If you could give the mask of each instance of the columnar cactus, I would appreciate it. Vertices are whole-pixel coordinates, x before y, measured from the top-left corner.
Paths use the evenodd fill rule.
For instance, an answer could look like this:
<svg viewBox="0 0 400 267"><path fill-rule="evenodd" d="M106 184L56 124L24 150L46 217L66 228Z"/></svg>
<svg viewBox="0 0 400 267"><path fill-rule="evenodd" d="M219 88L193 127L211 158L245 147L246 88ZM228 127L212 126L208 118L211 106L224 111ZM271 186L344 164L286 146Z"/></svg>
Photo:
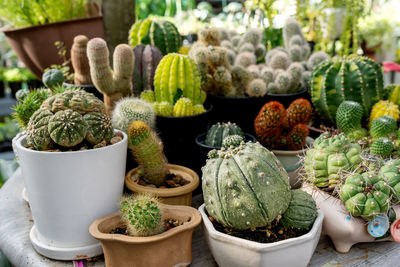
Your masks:
<svg viewBox="0 0 400 267"><path fill-rule="evenodd" d="M250 142L246 143L242 142L238 145L234 146L237 142L231 142L228 147L218 151L214 150L209 153L210 157L202 170L202 185L205 204L208 214L225 227L241 230L252 229L265 226L277 218L285 212L289 205L291 199L291 195L288 175L275 155L259 144Z"/></svg>
<svg viewBox="0 0 400 267"><path fill-rule="evenodd" d="M143 179L147 182L159 186L165 181L168 173L167 164L167 160L163 152L163 144L154 131L143 121L133 121L129 127L128 132L128 139L129 147L135 159L138 163L140 171L143 175Z"/></svg>
<svg viewBox="0 0 400 267"><path fill-rule="evenodd" d="M153 82L156 69L159 63L163 56L161 51L157 47L149 45L145 45L139 44L133 48L135 63L134 70L132 78L132 92L135 96L139 96L142 91L149 90L154 90Z"/></svg>
<svg viewBox="0 0 400 267"><path fill-rule="evenodd" d="M174 24L166 20L160 19L147 18L143 20L139 20L133 24L130 30L129 35L129 44L133 47L139 44L149 44L158 47L163 54L164 55L171 53L176 53L182 45L182 40L178 30Z"/></svg>
<svg viewBox="0 0 400 267"><path fill-rule="evenodd" d="M123 97L128 96L131 92L132 83L131 82L131 78L133 74L134 64L134 55L132 50L127 44L120 44L115 49L113 57L113 67L114 71L110 68L109 59L109 51L106 42L100 38L94 38L89 41L87 47L87 53L89 61L91 77L93 83L96 87L104 96L104 100L108 114L110 115L116 101Z"/></svg>
<svg viewBox="0 0 400 267"><path fill-rule="evenodd" d="M363 106L364 112L364 117L367 117L373 105L383 97L383 77L381 67L376 63L370 59L362 57L351 58L345 57L343 58L326 61L318 65L313 71L311 81L311 99L317 112L325 119L335 122L336 112L338 107L343 101L348 100L354 101L359 103Z"/></svg>
<svg viewBox="0 0 400 267"><path fill-rule="evenodd" d="M211 126L207 133L205 144L209 146L214 147L220 148L222 145L223 140L227 137L231 135L238 135L243 137L243 133L241 128L236 124L234 123L229 122L225 123L217 123Z"/></svg>
<svg viewBox="0 0 400 267"><path fill-rule="evenodd" d="M90 73L90 69L87 54L87 45L89 40L86 36L82 35L77 35L74 39L72 47L70 52L71 54L71 61L74 71L74 85L85 85L92 84Z"/></svg>
<svg viewBox="0 0 400 267"><path fill-rule="evenodd" d="M165 225L161 207L158 199L152 196L144 194L136 194L129 196L123 196L120 201L121 218L127 228L128 233L133 236L141 237L148 236L152 236L160 233L165 231Z"/></svg>

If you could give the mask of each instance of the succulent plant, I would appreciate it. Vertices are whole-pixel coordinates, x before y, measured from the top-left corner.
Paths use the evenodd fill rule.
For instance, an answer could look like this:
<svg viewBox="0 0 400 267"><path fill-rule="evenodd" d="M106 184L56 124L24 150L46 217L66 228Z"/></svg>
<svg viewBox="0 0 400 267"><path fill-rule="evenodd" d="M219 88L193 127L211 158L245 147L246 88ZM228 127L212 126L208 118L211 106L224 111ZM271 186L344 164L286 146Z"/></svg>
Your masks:
<svg viewBox="0 0 400 267"><path fill-rule="evenodd" d="M314 53L313 53L309 58L307 62L307 66L308 70L312 70L319 64L324 61L329 60L329 55L328 55L323 51L318 51Z"/></svg>
<svg viewBox="0 0 400 267"><path fill-rule="evenodd" d="M364 112L362 106L358 102L352 101L343 101L339 106L337 110L336 117L336 121L337 127L343 131L351 139L359 139L367 135L367 131L361 127L361 122ZM354 132L362 133L354 137Z"/></svg>
<svg viewBox="0 0 400 267"><path fill-rule="evenodd" d="M225 40L223 40L220 44L221 47L224 47L230 50L234 50L234 46L231 41Z"/></svg>
<svg viewBox="0 0 400 267"><path fill-rule="evenodd" d="M388 184L391 188L392 192L392 202L396 204L398 204L400 200L400 160L398 159L394 159L387 162L386 162L384 166L380 168L379 173Z"/></svg>
<svg viewBox="0 0 400 267"><path fill-rule="evenodd" d="M393 117L385 115L382 116L372 121L370 129L370 134L373 139L381 137L387 137L390 135L395 135L395 133L397 129L397 125L396 121Z"/></svg>
<svg viewBox="0 0 400 267"><path fill-rule="evenodd" d="M256 58L254 54L255 53L247 52L242 52L238 54L235 60L235 61L234 65L238 65L246 68L247 67L251 65L257 64L256 63L257 59Z"/></svg>
<svg viewBox="0 0 400 267"><path fill-rule="evenodd" d="M136 194L129 196L123 196L120 201L121 218L127 228L128 233L133 236L141 237L146 236L152 236L160 233L164 231L165 227L163 215L159 200L151 195L141 194Z"/></svg>
<svg viewBox="0 0 400 267"><path fill-rule="evenodd" d="M168 102L164 101L162 102L154 102L153 105L154 112L158 115L165 116L173 116L173 106Z"/></svg>
<svg viewBox="0 0 400 267"><path fill-rule="evenodd" d="M62 85L65 79L63 73L58 69L50 69L45 72L44 72L42 76L42 80L44 84L47 88L52 89L55 87Z"/></svg>
<svg viewBox="0 0 400 267"><path fill-rule="evenodd" d="M270 223L284 213L288 207L291 199L290 187L287 174L274 154L257 143L247 143L241 142L238 146L234 146L238 142L231 142L229 147L218 151L212 150L209 154L210 157L202 170L202 185L205 204L208 214L225 227L240 230L252 229L265 226Z"/></svg>
<svg viewBox="0 0 400 267"><path fill-rule="evenodd" d="M369 120L369 125L371 125L373 121L380 117L385 115L393 117L396 121L399 119L400 115L399 106L387 100L382 100L378 102L372 107Z"/></svg>
<svg viewBox="0 0 400 267"><path fill-rule="evenodd" d="M200 42L201 42L206 46L219 46L221 42L221 39L222 35L220 29L212 27L205 27L198 32L198 37Z"/></svg>
<svg viewBox="0 0 400 267"><path fill-rule="evenodd" d="M242 37L238 45L240 48L241 44L248 43L252 44L255 47L260 43L262 38L262 34L260 30L255 28L251 28L246 31Z"/></svg>
<svg viewBox="0 0 400 267"><path fill-rule="evenodd" d="M328 133L323 133L314 142L312 149L307 150L304 162L304 167L307 176L307 180L316 186L321 188L328 187L328 189L333 189L340 180L340 178L343 173L355 170L362 160L360 155L361 151L360 145L350 142L343 133L335 136Z"/></svg>
<svg viewBox="0 0 400 267"><path fill-rule="evenodd" d="M89 113L82 116L88 127L87 129L86 140L93 145L96 145L100 143L104 140L111 140L114 134L113 131L113 127L111 122L107 115L103 113L95 112Z"/></svg>
<svg viewBox="0 0 400 267"><path fill-rule="evenodd" d="M163 19L159 19L147 18L148 19L140 20L136 21L132 26L129 32L129 44L133 47L139 44L147 44L158 47L163 54L164 55L177 52L182 45L182 40L178 30L174 24L168 21Z"/></svg>
<svg viewBox="0 0 400 267"><path fill-rule="evenodd" d="M371 144L370 149L371 154L378 155L378 156L387 157L390 155L394 148L393 141L391 140L386 137L379 137Z"/></svg>
<svg viewBox="0 0 400 267"><path fill-rule="evenodd" d="M265 83L263 79L258 78L251 81L246 89L247 96L248 95L254 97L261 97L265 96L267 92L267 88Z"/></svg>
<svg viewBox="0 0 400 267"><path fill-rule="evenodd" d="M242 43L244 44L240 45L238 52L240 53L245 52L253 53L254 55L255 51L255 47L250 43Z"/></svg>
<svg viewBox="0 0 400 267"><path fill-rule="evenodd" d="M284 141L283 142L287 147L290 150L301 150L306 144L306 138L309 134L309 131L306 125L299 123L300 124L296 124L286 136L287 137L283 137Z"/></svg>
<svg viewBox="0 0 400 267"><path fill-rule="evenodd" d="M23 102L24 99L29 95L30 91L29 89L25 88L21 89L20 89L17 91L15 96L18 102Z"/></svg>
<svg viewBox="0 0 400 267"><path fill-rule="evenodd" d="M141 99L149 103L154 103L155 101L155 96L154 91L150 90L146 90L142 92L141 91L140 98Z"/></svg>
<svg viewBox="0 0 400 267"><path fill-rule="evenodd" d="M311 105L309 101L303 98L300 98L293 101L286 110L286 116L284 121L283 124L285 128L292 128L297 124L301 123L302 124L307 124L309 121L312 114L312 109Z"/></svg>
<svg viewBox="0 0 400 267"><path fill-rule="evenodd" d="M243 132L241 128L236 124L234 123L228 122L226 123L217 123L212 125L208 131L206 137L205 144L209 146L214 147L220 148L225 138L231 135L238 135L244 137Z"/></svg>
<svg viewBox="0 0 400 267"><path fill-rule="evenodd" d="M92 84L90 73L90 69L87 54L87 46L89 39L84 35L78 35L74 38L72 47L70 52L71 56L71 63L73 67L74 71L74 85L85 85Z"/></svg>
<svg viewBox="0 0 400 267"><path fill-rule="evenodd" d="M291 17L289 17L286 22L283 28L283 38L286 50L287 49L289 49L292 43L293 44L302 45L306 43L299 22L295 19Z"/></svg>
<svg viewBox="0 0 400 267"><path fill-rule="evenodd" d="M128 132L128 141L129 147L133 155L139 166L139 169L143 179L147 182L158 186L162 184L166 179L168 173L167 164L167 160L163 152L163 144L154 131L143 121L133 121L129 127Z"/></svg>
<svg viewBox="0 0 400 267"><path fill-rule="evenodd" d="M112 123L115 128L127 133L130 125L133 121L139 120L144 122L152 128L156 127L155 126L155 112L150 104L140 99L132 97L126 97L119 100L116 104L112 114Z"/></svg>
<svg viewBox="0 0 400 267"><path fill-rule="evenodd" d="M178 117L191 116L194 114L193 109L193 103L189 98L183 97L182 96L175 104L173 110L173 116Z"/></svg>
<svg viewBox="0 0 400 267"><path fill-rule="evenodd" d="M387 100L388 100L393 103L397 105L400 105L400 85L394 84L392 84L385 87L384 91L388 93Z"/></svg>
<svg viewBox="0 0 400 267"><path fill-rule="evenodd" d="M256 57L258 61L263 59L265 57L266 53L266 49L265 45L261 44L258 44L255 48L255 52L254 52Z"/></svg>
<svg viewBox="0 0 400 267"><path fill-rule="evenodd" d="M286 116L286 111L284 107L280 102L272 101L265 104L261 109L255 120L254 124L255 128L255 132L259 141L262 136L272 136L277 137L273 134L275 134L276 128L283 124Z"/></svg>
<svg viewBox="0 0 400 267"><path fill-rule="evenodd" d="M281 69L286 70L289 66L291 62L290 61L288 54L285 53L281 51L278 51L271 57L270 62L268 65L273 69L275 70L277 69Z"/></svg>
<svg viewBox="0 0 400 267"><path fill-rule="evenodd" d="M51 138L48 129L48 125L49 119L55 114L45 109L37 109L32 115L29 121L28 126L26 131L26 135L27 144L33 147L37 150L46 150L51 148L54 146L54 142Z"/></svg>
<svg viewBox="0 0 400 267"><path fill-rule="evenodd" d="M318 215L316 204L314 200L310 194L299 189L291 190L292 198L288 208L282 216L282 221L281 219L282 224L285 228L289 228L302 229L309 230L312 226L315 220Z"/></svg>

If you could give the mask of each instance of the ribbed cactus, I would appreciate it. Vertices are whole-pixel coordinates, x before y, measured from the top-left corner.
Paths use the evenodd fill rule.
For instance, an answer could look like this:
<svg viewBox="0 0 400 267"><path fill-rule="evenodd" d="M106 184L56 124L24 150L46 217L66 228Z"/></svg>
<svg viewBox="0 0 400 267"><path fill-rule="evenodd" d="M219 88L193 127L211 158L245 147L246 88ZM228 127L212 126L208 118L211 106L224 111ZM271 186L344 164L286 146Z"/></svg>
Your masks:
<svg viewBox="0 0 400 267"><path fill-rule="evenodd" d="M158 199L152 196L141 193L129 196L123 196L120 201L121 218L127 228L128 233L133 236L139 237L152 236L160 233L165 231L165 225L161 207Z"/></svg>
<svg viewBox="0 0 400 267"><path fill-rule="evenodd" d="M237 124L229 122L225 122L227 123L217 123L212 125L208 131L206 137L205 144L209 146L214 147L220 148L225 138L231 135L236 135L243 136L243 134L242 130Z"/></svg>
<svg viewBox="0 0 400 267"><path fill-rule="evenodd" d="M396 204L398 204L400 200L400 160L398 159L393 159L395 160L390 160L386 162L384 166L379 170L379 174L388 184L392 190L392 197L391 201Z"/></svg>
<svg viewBox="0 0 400 267"><path fill-rule="evenodd" d="M375 62L370 59L362 57L351 58L346 57L327 61L319 65L313 70L311 81L311 97L314 107L321 117L328 120L335 121L336 113L338 107L343 101L348 100L358 102L363 106L364 112L364 117L367 117L373 105L383 97L383 77L381 67Z"/></svg>
<svg viewBox="0 0 400 267"><path fill-rule="evenodd" d="M71 61L74 71L74 85L85 85L92 84L90 73L90 69L87 54L87 45L89 40L86 36L82 35L77 35L74 39L72 47L70 52L71 54Z"/></svg>
<svg viewBox="0 0 400 267"><path fill-rule="evenodd" d="M378 118L373 121L372 122L370 129L370 134L373 139L381 137L387 137L390 135L396 135L397 125L396 121L393 117L385 115Z"/></svg>
<svg viewBox="0 0 400 267"><path fill-rule="evenodd" d="M150 90L146 90L142 92L141 91L140 98L141 99L149 103L154 103L155 101L155 96L154 91Z"/></svg>
<svg viewBox="0 0 400 267"><path fill-rule="evenodd" d="M94 38L89 41L87 47L87 54L89 61L91 77L92 81L95 86L104 96L104 100L107 110L107 114L111 114L113 108L116 101L125 96L128 96L131 92L132 85L131 80L133 74L134 64L134 55L132 50L127 44L120 44L115 49L113 57L113 70L111 69L109 61L109 51L106 42L100 38Z"/></svg>
<svg viewBox="0 0 400 267"><path fill-rule="evenodd" d="M388 86L384 89L386 93L387 92L388 92L388 96L387 100L388 100L393 103L397 105L400 105L400 85L394 84L392 84Z"/></svg>
<svg viewBox="0 0 400 267"><path fill-rule="evenodd" d="M146 90L154 90L153 82L156 69L159 63L163 56L161 51L157 47L149 45L145 45L139 44L133 48L135 63L134 70L132 78L132 94L139 97L140 93Z"/></svg>
<svg viewBox="0 0 400 267"><path fill-rule="evenodd" d="M167 160L163 152L163 144L154 131L153 132L146 123L142 121L133 121L129 127L128 132L128 139L129 147L133 155L139 166L139 168L144 180L149 183L159 186L165 181L168 173L167 164Z"/></svg>
<svg viewBox="0 0 400 267"><path fill-rule="evenodd" d="M362 106L358 102L352 101L343 101L339 106L337 110L336 117L336 121L337 127L345 133L349 138L353 140L357 140L367 135L367 131L361 126L361 122L364 112Z"/></svg>
<svg viewBox="0 0 400 267"><path fill-rule="evenodd" d="M126 134L128 131L128 129L131 123L138 120L142 121L149 125L151 128L155 128L155 113L151 105L151 104L137 98L131 97L123 98L117 102L114 109L112 113L112 123L115 128L125 132Z"/></svg>
<svg viewBox="0 0 400 267"><path fill-rule="evenodd" d="M290 186L287 173L272 152L263 147L259 144L250 142L246 143L242 142L235 147L233 141L229 147L218 151L214 150L208 154L211 156L202 170L202 184L204 200L207 211L210 216L225 227L238 230L246 230L266 226L285 212L289 205L291 198Z"/></svg>
<svg viewBox="0 0 400 267"><path fill-rule="evenodd" d="M178 117L190 116L194 115L193 109L193 105L192 101L188 98L184 97L181 97L175 104L173 110L173 116Z"/></svg>
<svg viewBox="0 0 400 267"><path fill-rule="evenodd" d="M37 150L48 150L54 146L54 142L50 136L48 129L48 124L49 120L54 114L48 110L44 109L39 109L33 113L29 121L28 126L26 132L27 137L26 138L28 145L33 147Z"/></svg>
<svg viewBox="0 0 400 267"><path fill-rule="evenodd" d="M175 25L167 20L159 19L148 18L143 20L139 20L133 24L130 30L129 35L129 44L133 47L139 44L149 44L158 47L164 55L171 53L177 52L182 45L182 40L180 35Z"/></svg>
<svg viewBox="0 0 400 267"><path fill-rule="evenodd" d="M154 102L153 104L153 108L155 112L157 115L166 116L173 116L173 109L174 107L168 102L164 101L162 102Z"/></svg>
<svg viewBox="0 0 400 267"><path fill-rule="evenodd" d="M286 111L284 107L281 103L275 101L271 101L264 105L259 112L255 120L254 124L255 128L255 132L258 138L264 136L268 136L273 134L276 128L284 122L286 115Z"/></svg>
<svg viewBox="0 0 400 267"><path fill-rule="evenodd" d="M386 100L382 100L378 102L377 102L372 108L369 119L369 125L371 125L373 121L380 117L385 115L393 117L396 121L399 119L400 115L400 111L398 105Z"/></svg>
<svg viewBox="0 0 400 267"><path fill-rule="evenodd" d="M83 118L86 123L88 127L86 136L86 140L90 143L94 145L101 143L104 140L112 140L110 139L114 136L112 124L110 120L107 116L107 115L102 113L96 112L92 112L83 116Z"/></svg>

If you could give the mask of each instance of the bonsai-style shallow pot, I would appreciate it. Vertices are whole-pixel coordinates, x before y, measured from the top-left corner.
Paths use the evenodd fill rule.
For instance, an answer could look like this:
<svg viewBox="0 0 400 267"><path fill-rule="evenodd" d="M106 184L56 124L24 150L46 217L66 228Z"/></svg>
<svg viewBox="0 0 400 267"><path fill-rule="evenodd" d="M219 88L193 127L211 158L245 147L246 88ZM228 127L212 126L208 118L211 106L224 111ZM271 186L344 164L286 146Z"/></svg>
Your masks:
<svg viewBox="0 0 400 267"><path fill-rule="evenodd" d="M392 237L389 237L381 239L377 239L369 234L367 230L367 224L363 219L351 216L346 209L344 203L339 199L334 197L327 193L308 184L304 184L302 189L312 195L319 209L322 210L325 216L323 223L323 233L330 237L337 251L341 253L347 253L355 243L369 242L390 241L394 241ZM400 217L400 207L395 205L394 209L397 215L398 220Z"/></svg>
<svg viewBox="0 0 400 267"><path fill-rule="evenodd" d="M127 144L127 135L121 132L124 139L115 144L100 148L80 151L64 152L49 152L33 150L26 148L26 137L22 135L15 139L15 145L32 214L34 220L34 224L30 232L30 241L37 252L49 258L61 260L70 260L87 258L102 254L101 244L89 234L88 229L91 223L97 218L118 210L118 203L123 191L124 181Z"/></svg>
<svg viewBox="0 0 400 267"><path fill-rule="evenodd" d="M199 225L201 221L201 215L197 210L191 207L170 205L163 205L162 207L165 218L176 219L185 223L160 234L154 236L144 237L136 237L119 234L110 234L111 230L117 227L123 227L124 225L120 219L120 213L111 214L98 219L92 223L89 229L92 236L101 241L105 257L105 262L106 266L125 267L133 267L164 266L168 267L179 266L186 266L190 264L192 260L192 235L195 227Z"/></svg>
<svg viewBox="0 0 400 267"><path fill-rule="evenodd" d="M168 168L169 172L174 174L181 175L185 179L191 182L181 187L171 188L158 188L140 185L137 182L139 177L138 172L138 168L133 169L128 172L125 178L125 183L129 190L130 190L134 193L149 193L154 195L158 197L162 203L172 205L180 205L191 206L192 192L196 189L199 184L199 177L196 172L188 168L178 165L168 164Z"/></svg>
<svg viewBox="0 0 400 267"><path fill-rule="evenodd" d="M318 214L313 226L308 233L299 237L284 240L272 243L260 243L236 237L217 231L205 212L205 206L203 203L199 209L203 219L203 228L206 240L213 256L215 260L220 267L237 267L250 266L254 267L269 266L280 266L284 267L289 266L307 266L311 258L318 243L322 228L323 214L319 209Z"/></svg>

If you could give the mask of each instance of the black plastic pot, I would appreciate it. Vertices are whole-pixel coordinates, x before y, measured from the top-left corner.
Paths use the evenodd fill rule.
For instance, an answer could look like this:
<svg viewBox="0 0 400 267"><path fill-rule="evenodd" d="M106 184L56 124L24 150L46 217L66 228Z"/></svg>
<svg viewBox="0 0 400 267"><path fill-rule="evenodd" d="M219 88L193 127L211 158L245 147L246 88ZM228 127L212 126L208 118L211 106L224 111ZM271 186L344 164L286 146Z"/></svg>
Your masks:
<svg viewBox="0 0 400 267"><path fill-rule="evenodd" d="M35 89L39 88L44 87L44 84L39 80L31 80L29 81L28 82L28 87L31 89Z"/></svg>
<svg viewBox="0 0 400 267"><path fill-rule="evenodd" d="M0 81L0 98L4 97L5 95L5 89L4 82L2 81Z"/></svg>
<svg viewBox="0 0 400 267"><path fill-rule="evenodd" d="M200 170L199 154L195 139L197 135L209 127L210 122L210 118L214 112L213 110L213 106L209 105L205 105L207 112L198 115L183 117L156 116L156 124L157 132L164 145L164 151L169 163L181 165L192 169L198 173Z"/></svg>
<svg viewBox="0 0 400 267"><path fill-rule="evenodd" d="M20 89L22 88L22 82L8 82L8 86L9 86L11 90L11 94L13 98L15 98L16 92Z"/></svg>
<svg viewBox="0 0 400 267"><path fill-rule="evenodd" d="M301 91L296 93L288 94L267 94L268 100L271 101L275 101L279 102L285 106L287 108L290 104L290 103L299 98L304 98L308 100L310 100L310 97L308 93L306 88L305 88Z"/></svg>
<svg viewBox="0 0 400 267"><path fill-rule="evenodd" d="M72 87L77 87L81 88L87 92L90 93L94 94L96 97L103 101L103 94L98 91L95 86L90 84L88 85L78 85L67 83L64 82L63 85L69 88Z"/></svg>

